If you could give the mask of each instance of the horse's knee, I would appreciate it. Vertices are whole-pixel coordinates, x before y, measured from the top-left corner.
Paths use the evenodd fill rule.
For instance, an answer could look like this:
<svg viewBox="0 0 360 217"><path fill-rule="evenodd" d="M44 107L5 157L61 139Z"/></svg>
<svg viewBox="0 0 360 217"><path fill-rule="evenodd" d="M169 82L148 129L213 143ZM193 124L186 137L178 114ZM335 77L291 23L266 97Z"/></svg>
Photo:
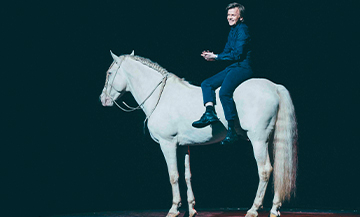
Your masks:
<svg viewBox="0 0 360 217"><path fill-rule="evenodd" d="M169 178L170 176L170 183L173 184L177 184L178 183L179 175L176 173L172 173L174 174L170 174Z"/></svg>
<svg viewBox="0 0 360 217"><path fill-rule="evenodd" d="M185 179L186 183L190 183L191 181L191 173L185 173Z"/></svg>
<svg viewBox="0 0 360 217"><path fill-rule="evenodd" d="M187 184L190 184L191 180L191 174L190 170L186 170L184 176L185 174L185 180Z"/></svg>
<svg viewBox="0 0 360 217"><path fill-rule="evenodd" d="M260 169L259 170L259 176L260 180L267 182L269 181L270 176L273 169L271 165L265 165L264 168Z"/></svg>
<svg viewBox="0 0 360 217"><path fill-rule="evenodd" d="M185 180L186 184L191 184L191 177L186 177Z"/></svg>

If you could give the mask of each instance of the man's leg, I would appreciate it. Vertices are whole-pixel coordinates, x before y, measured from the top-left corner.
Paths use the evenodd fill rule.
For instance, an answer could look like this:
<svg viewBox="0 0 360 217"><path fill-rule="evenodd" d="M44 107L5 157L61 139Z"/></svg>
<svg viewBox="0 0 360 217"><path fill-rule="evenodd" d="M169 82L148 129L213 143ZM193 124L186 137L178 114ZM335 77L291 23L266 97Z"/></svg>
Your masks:
<svg viewBox="0 0 360 217"><path fill-rule="evenodd" d="M227 70L223 70L215 75L203 81L201 85L203 96L203 100L204 104L206 107L206 111L198 121L193 122L192 126L198 128L202 128L207 126L211 124L211 123L218 122L219 120L217 116L214 108L214 104L216 104L215 91L215 89L219 87L222 83L227 74Z"/></svg>
<svg viewBox="0 0 360 217"><path fill-rule="evenodd" d="M237 118L237 113L234 101L233 100L233 92L242 82L251 77L251 69L236 67L229 71L223 82L220 90L219 95L223 108L226 120L228 121L228 132L226 138L220 143L223 145L230 144L238 140L238 137L234 128L235 118Z"/></svg>

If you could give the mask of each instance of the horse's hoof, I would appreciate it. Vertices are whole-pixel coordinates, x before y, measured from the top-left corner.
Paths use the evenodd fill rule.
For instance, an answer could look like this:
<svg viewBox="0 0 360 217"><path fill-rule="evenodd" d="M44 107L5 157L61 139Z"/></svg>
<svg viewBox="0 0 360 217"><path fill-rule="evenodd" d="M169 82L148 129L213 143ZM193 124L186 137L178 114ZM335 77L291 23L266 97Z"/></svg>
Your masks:
<svg viewBox="0 0 360 217"><path fill-rule="evenodd" d="M280 213L278 210L277 214L275 214L271 212L269 216L270 217L280 217Z"/></svg>
<svg viewBox="0 0 360 217"><path fill-rule="evenodd" d="M177 213L168 213L166 217L176 217L180 214L179 210Z"/></svg>
<svg viewBox="0 0 360 217"><path fill-rule="evenodd" d="M189 217L194 217L198 214L196 210L194 209L190 212L189 213Z"/></svg>
<svg viewBox="0 0 360 217"><path fill-rule="evenodd" d="M257 217L258 215L257 214L248 212L245 217Z"/></svg>

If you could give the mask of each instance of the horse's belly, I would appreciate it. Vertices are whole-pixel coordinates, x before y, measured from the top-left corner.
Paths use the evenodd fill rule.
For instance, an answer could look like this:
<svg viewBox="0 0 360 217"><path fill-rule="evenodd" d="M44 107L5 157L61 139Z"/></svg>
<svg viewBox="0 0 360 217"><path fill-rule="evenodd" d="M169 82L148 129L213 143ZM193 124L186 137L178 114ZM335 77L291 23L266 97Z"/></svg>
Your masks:
<svg viewBox="0 0 360 217"><path fill-rule="evenodd" d="M204 145L211 144L219 142L225 138L227 132L225 126L220 122L208 126L200 129L191 127L191 129L189 129L183 132L180 131L177 137L180 146L181 145L200 145L200 144Z"/></svg>

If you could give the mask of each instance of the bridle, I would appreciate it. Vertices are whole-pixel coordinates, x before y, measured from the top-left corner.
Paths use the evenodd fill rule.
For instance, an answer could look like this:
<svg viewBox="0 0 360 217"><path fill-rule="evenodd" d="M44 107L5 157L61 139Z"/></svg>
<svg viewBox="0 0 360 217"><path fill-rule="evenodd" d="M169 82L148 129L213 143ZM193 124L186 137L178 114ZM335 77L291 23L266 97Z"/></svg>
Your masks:
<svg viewBox="0 0 360 217"><path fill-rule="evenodd" d="M115 59L113 62L110 66L106 73L106 78L105 85L106 89L102 92L110 98L115 105L123 111L126 112L132 112L143 108L143 106L145 103L152 95L161 84L161 87L159 95L156 103L154 107L146 118L144 122L145 123L150 117L155 110L159 102L165 86L169 73L164 74L162 79L155 87L145 99L136 107L132 107L128 105L123 101L121 102L128 108L124 108L119 105L110 95L111 91L113 87L113 83L118 72L125 58L125 55L121 60L121 62L119 63L115 73L114 78L111 83L110 86L110 91L108 91L110 71L115 62ZM117 91L115 88L114 89Z"/></svg>

